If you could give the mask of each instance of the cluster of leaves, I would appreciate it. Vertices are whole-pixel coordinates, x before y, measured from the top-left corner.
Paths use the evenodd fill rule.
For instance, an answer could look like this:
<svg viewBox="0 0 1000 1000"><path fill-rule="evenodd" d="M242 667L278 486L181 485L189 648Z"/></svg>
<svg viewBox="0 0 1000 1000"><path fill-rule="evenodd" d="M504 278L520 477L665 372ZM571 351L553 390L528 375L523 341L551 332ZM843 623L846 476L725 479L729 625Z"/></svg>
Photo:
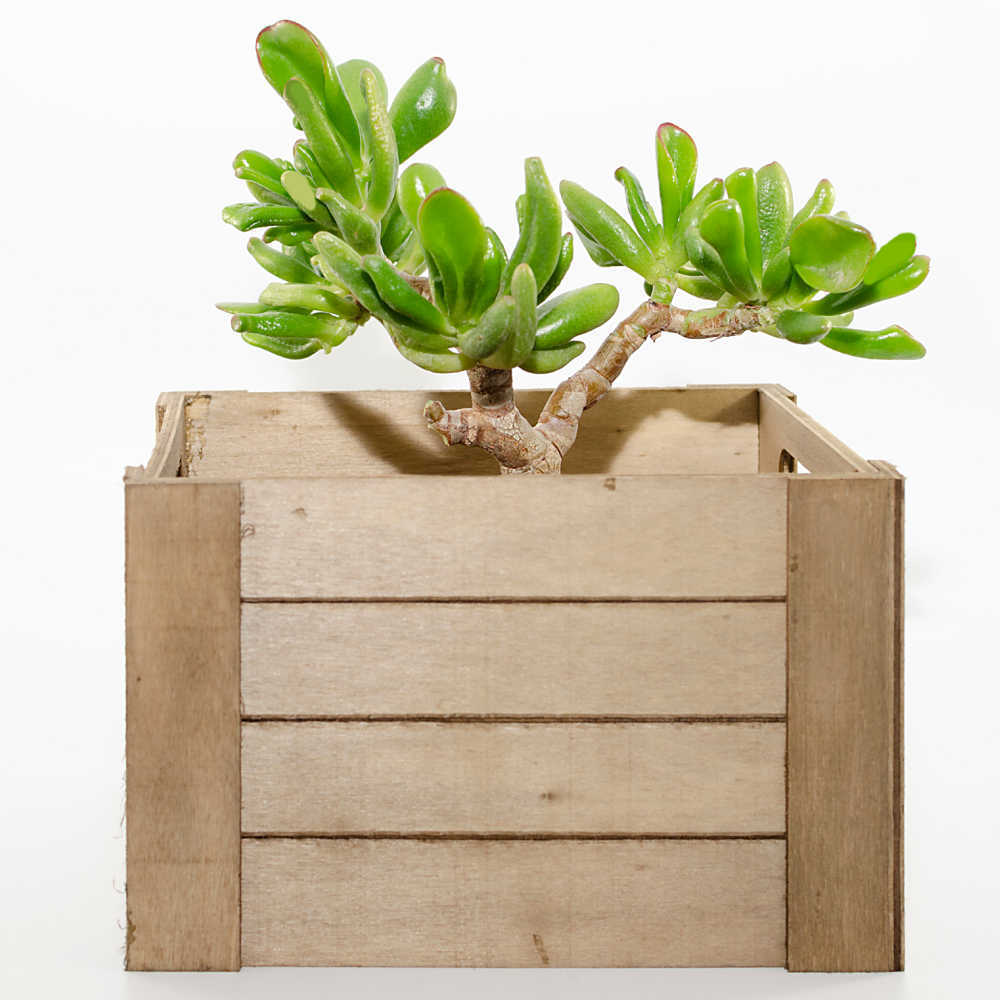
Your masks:
<svg viewBox="0 0 1000 1000"><path fill-rule="evenodd" d="M800 344L817 342L840 352L864 358L909 359L923 357L924 348L898 325L875 331L852 328L854 310L916 289L928 274L929 258L915 254L916 240L912 233L901 233L877 249L871 233L842 212L831 215L835 196L830 182L822 179L807 202L795 212L789 180L781 165L773 162L756 171L742 167L723 179L713 178L696 192L697 150L690 136L672 123L658 128L655 141L660 215L647 199L637 178L623 166L614 175L623 184L631 225L607 203L578 185L564 180L560 190L570 218L592 259L601 266L623 265L641 276L652 299L668 304L678 288L723 308L746 304L760 307L760 328L766 333Z"/></svg>
<svg viewBox="0 0 1000 1000"><path fill-rule="evenodd" d="M303 358L341 343L372 315L386 328L399 352L418 366L437 372L461 371L478 364L548 373L565 365L585 348L575 337L605 323L619 306L615 287L599 283L550 299L572 262L573 234L562 234L560 205L539 160L526 161L526 191L518 200L519 239L511 254L465 198L448 187L435 167L416 162L399 174L399 165L448 127L455 114L455 91L440 60L432 58L418 68L388 106L385 82L375 65L361 59L335 65L317 39L299 24L283 20L259 33L257 55L265 77L285 99L305 137L294 144L292 163L247 149L237 156L233 166L257 202L226 207L222 217L242 231L264 228L263 238L252 237L247 249L278 281L267 286L255 303L220 303L246 342L287 358ZM418 277L426 267L428 296L422 294Z"/></svg>

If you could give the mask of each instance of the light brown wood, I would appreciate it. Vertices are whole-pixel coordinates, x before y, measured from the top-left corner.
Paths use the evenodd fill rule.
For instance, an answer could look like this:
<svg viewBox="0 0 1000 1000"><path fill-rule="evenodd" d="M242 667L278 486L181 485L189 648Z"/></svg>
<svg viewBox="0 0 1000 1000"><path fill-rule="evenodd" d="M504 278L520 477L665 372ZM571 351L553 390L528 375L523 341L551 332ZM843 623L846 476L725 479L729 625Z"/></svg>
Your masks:
<svg viewBox="0 0 1000 1000"><path fill-rule="evenodd" d="M787 493L784 477L724 476L540 476L483 478L409 477L357 479L254 480L244 483L243 526L243 595L249 598L715 598L784 597Z"/></svg>
<svg viewBox="0 0 1000 1000"><path fill-rule="evenodd" d="M126 603L127 901L128 923L126 966L135 970L202 970L239 968L240 849L239 722L239 489L237 485L175 484L131 483L126 486Z"/></svg>
<svg viewBox="0 0 1000 1000"><path fill-rule="evenodd" d="M243 832L248 833L560 833L781 834L784 830L784 773L785 731L783 723L594 723L326 722L243 723Z"/></svg>
<svg viewBox="0 0 1000 1000"><path fill-rule="evenodd" d="M879 479L827 480L813 476L789 480L788 875L788 969L805 971L874 971L899 969L902 964L901 746L901 554L902 480L884 474Z"/></svg>
<svg viewBox="0 0 1000 1000"><path fill-rule="evenodd" d="M166 479L178 477L181 470L181 458L185 443L184 427L186 394L182 392L170 392L159 395L156 408L156 437L153 451L145 467L128 467L125 477L127 481Z"/></svg>
<svg viewBox="0 0 1000 1000"><path fill-rule="evenodd" d="M784 715L785 709L785 609L782 602L530 604L521 602L468 604L378 602L368 603L244 604L242 614L242 697L245 716L658 716Z"/></svg>
<svg viewBox="0 0 1000 1000"><path fill-rule="evenodd" d="M857 473L870 476L879 474L872 465L838 439L797 406L787 395L773 388L765 386L760 388L759 415L759 470L764 473L783 471L779 465L780 452L785 451L814 474L832 474Z"/></svg>
<svg viewBox="0 0 1000 1000"><path fill-rule="evenodd" d="M610 841L244 840L243 952L245 965L503 966L781 966L784 961L784 842L780 840L688 841L640 840Z"/></svg>
<svg viewBox="0 0 1000 1000"><path fill-rule="evenodd" d="M187 404L188 446L184 473L193 476L248 478L258 477L422 474L496 475L494 459L477 449L445 447L427 427L422 412L425 401L439 398L449 409L468 405L468 392L401 391L267 393L216 392L199 396ZM652 472L699 473L751 473L757 470L757 395L754 387L716 387L712 388L645 390L617 389L585 415L577 443L566 456L564 473L642 474ZM549 394L544 390L518 392L518 405L534 422Z"/></svg>

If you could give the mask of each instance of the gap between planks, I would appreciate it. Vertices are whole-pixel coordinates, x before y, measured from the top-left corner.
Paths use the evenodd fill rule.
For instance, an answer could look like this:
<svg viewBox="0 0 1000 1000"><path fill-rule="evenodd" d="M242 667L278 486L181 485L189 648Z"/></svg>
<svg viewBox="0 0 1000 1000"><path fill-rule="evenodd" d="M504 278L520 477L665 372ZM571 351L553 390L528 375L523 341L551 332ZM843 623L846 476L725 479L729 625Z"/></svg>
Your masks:
<svg viewBox="0 0 1000 1000"><path fill-rule="evenodd" d="M598 724L750 724L787 722L784 714L742 715L531 715L505 714L460 714L378 715L364 714L344 715L308 714L292 715L243 715L240 721L256 723L300 723L321 722L344 723L456 723L460 724L499 723L532 724L571 723Z"/></svg>
<svg viewBox="0 0 1000 1000"><path fill-rule="evenodd" d="M785 840L787 836L781 832L723 833L664 833L584 832L578 833L542 832L489 832L483 833L470 831L448 832L423 831L411 832L381 831L352 831L335 833L325 832L242 832L242 840L395 840L418 841L613 841L676 840L680 841Z"/></svg>

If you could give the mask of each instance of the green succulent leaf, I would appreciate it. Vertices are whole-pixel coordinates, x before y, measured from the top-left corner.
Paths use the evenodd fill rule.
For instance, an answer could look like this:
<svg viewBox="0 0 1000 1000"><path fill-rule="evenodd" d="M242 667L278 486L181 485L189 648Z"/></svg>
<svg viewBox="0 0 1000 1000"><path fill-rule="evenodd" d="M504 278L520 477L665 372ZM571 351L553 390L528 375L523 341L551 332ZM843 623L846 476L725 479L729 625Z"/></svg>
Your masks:
<svg viewBox="0 0 1000 1000"><path fill-rule="evenodd" d="M379 245L379 227L367 213L353 205L338 192L332 189L321 188L316 191L316 196L330 211L344 241L361 254L374 253Z"/></svg>
<svg viewBox="0 0 1000 1000"><path fill-rule="evenodd" d="M713 247L719 256L736 294L744 301L752 301L758 296L759 291L747 257L743 219L739 203L734 198L720 200L708 206L702 216L699 225L699 231L703 239Z"/></svg>
<svg viewBox="0 0 1000 1000"><path fill-rule="evenodd" d="M317 201L315 190L312 181L304 174L294 170L282 173L282 185L302 212L318 224L326 228L331 228L335 225L334 220L329 211L325 206Z"/></svg>
<svg viewBox="0 0 1000 1000"><path fill-rule="evenodd" d="M249 345L262 349L281 357L292 360L302 360L311 356L324 348L323 344L319 339L298 340L275 337L244 329L241 333L242 340Z"/></svg>
<svg viewBox="0 0 1000 1000"><path fill-rule="evenodd" d="M662 247L664 240L664 231L657 219L654 211L647 199L638 178L625 167L619 167L615 173L615 178L624 186L629 214L636 231L649 248L655 252Z"/></svg>
<svg viewBox="0 0 1000 1000"><path fill-rule="evenodd" d="M829 333L833 325L831 319L796 310L784 310L777 316L776 327L784 339L800 344L809 344L820 340Z"/></svg>
<svg viewBox="0 0 1000 1000"><path fill-rule="evenodd" d="M285 84L283 94L285 101L294 112L305 133L309 146L323 174L327 177L334 188L353 204L361 205L361 197L352 161L339 136L332 126L320 101L315 94L300 78L293 76Z"/></svg>
<svg viewBox="0 0 1000 1000"><path fill-rule="evenodd" d="M383 104L388 104L388 92L384 76L375 64L365 59L353 59L337 65L336 69L344 91L358 124L360 134L364 135L368 127L368 108L361 84L361 74L366 71L371 72L375 78L376 91Z"/></svg>
<svg viewBox="0 0 1000 1000"><path fill-rule="evenodd" d="M927 350L903 328L895 325L882 330L872 331L838 327L833 327L820 343L838 352L861 358L885 360L916 360L925 356Z"/></svg>
<svg viewBox="0 0 1000 1000"><path fill-rule="evenodd" d="M743 224L745 253L754 284L759 285L762 279L762 253L757 204L756 174L751 168L741 168L730 174L725 181L727 193L739 206Z"/></svg>
<svg viewBox="0 0 1000 1000"><path fill-rule="evenodd" d="M441 173L432 165L421 163L414 163L407 167L399 177L397 196L401 211L412 227L416 230L420 206L432 191L445 187L445 181Z"/></svg>
<svg viewBox="0 0 1000 1000"><path fill-rule="evenodd" d="M864 285L872 285L892 275L901 270L913 259L916 248L916 236L912 233L900 233L879 248L871 259L864 274L863 281Z"/></svg>
<svg viewBox="0 0 1000 1000"><path fill-rule="evenodd" d="M380 298L386 307L406 318L419 328L434 333L447 335L454 332L446 318L435 305L422 296L390 263L380 256L372 254L362 258L362 266L373 282Z"/></svg>
<svg viewBox="0 0 1000 1000"><path fill-rule="evenodd" d="M697 229L693 227L686 232L685 245L688 258L705 277L738 300L744 298L740 290L733 282L718 252L702 237Z"/></svg>
<svg viewBox="0 0 1000 1000"><path fill-rule="evenodd" d="M678 274L675 279L678 288L696 297L709 300L716 301L725 294L725 290L703 275L690 275ZM652 287L650 287L648 294L652 293Z"/></svg>
<svg viewBox="0 0 1000 1000"><path fill-rule="evenodd" d="M786 244L793 214L793 205L791 185L783 167L775 161L759 169L756 174L758 223L760 232L763 270L765 269Z"/></svg>
<svg viewBox="0 0 1000 1000"><path fill-rule="evenodd" d="M419 211L417 229L422 245L433 262L441 283L445 309L454 324L462 323L476 299L476 292L482 276L487 244L485 228L472 205L461 195L449 188L439 188L431 193L424 201Z"/></svg>
<svg viewBox="0 0 1000 1000"><path fill-rule="evenodd" d="M561 210L558 199L547 177L540 159L533 157L526 159L524 166L526 189L519 238L506 265L501 286L504 291L510 288L513 274L517 267L525 263L531 267L538 286L544 286L556 267L561 249Z"/></svg>
<svg viewBox="0 0 1000 1000"><path fill-rule="evenodd" d="M377 220L382 218L392 202L396 187L399 162L396 140L383 98L379 91L378 80L371 70L365 69L361 75L361 85L367 108L365 143L365 151L370 161L370 171L365 206L367 214Z"/></svg>
<svg viewBox="0 0 1000 1000"><path fill-rule="evenodd" d="M809 311L824 315L832 315L860 308L876 302L899 296L913 290L921 284L929 272L930 260L926 255L917 255L898 271L872 284L862 284L845 292L828 295L808 306Z"/></svg>
<svg viewBox="0 0 1000 1000"><path fill-rule="evenodd" d="M627 222L608 204L582 187L570 181L563 181L560 185L560 191L570 219L588 250L594 245L602 250L604 256L617 261L649 280L655 280L656 263L649 249Z"/></svg>
<svg viewBox="0 0 1000 1000"><path fill-rule="evenodd" d="M868 230L854 222L828 215L816 215L804 222L792 233L789 245L792 265L796 272L810 287L827 292L842 292L851 289L861 281L874 251L874 242Z"/></svg>
<svg viewBox="0 0 1000 1000"><path fill-rule="evenodd" d="M265 243L276 242L285 246L297 246L310 240L319 227L315 224L304 224L300 226L276 226L266 229L262 238Z"/></svg>
<svg viewBox="0 0 1000 1000"><path fill-rule="evenodd" d="M300 211L297 206L250 203L241 203L224 207L222 211L222 220L243 232L257 228L275 226L288 226L298 224L307 224L309 220Z"/></svg>
<svg viewBox="0 0 1000 1000"><path fill-rule="evenodd" d="M284 169L280 164L267 155L252 149L245 149L236 154L232 164L234 171L245 168L266 176L275 181L280 180L280 176Z"/></svg>
<svg viewBox="0 0 1000 1000"><path fill-rule="evenodd" d="M513 333L515 310L515 304L512 296L507 295L499 298L485 310L475 325L460 333L458 342L461 353L474 360L479 361L493 354Z"/></svg>
<svg viewBox="0 0 1000 1000"><path fill-rule="evenodd" d="M290 20L282 20L264 29L259 33L256 44L258 60L264 76L277 92L287 98L286 89L289 80L296 77L312 92L320 109L357 160L360 144L358 124L335 67L318 39L302 25ZM296 107L292 108L301 125L306 126Z"/></svg>
<svg viewBox="0 0 1000 1000"><path fill-rule="evenodd" d="M274 308L297 308L312 311L327 312L342 318L355 320L361 317L361 311L353 300L330 289L313 283L288 283L283 282L269 284L263 291L259 298L262 305Z"/></svg>
<svg viewBox="0 0 1000 1000"><path fill-rule="evenodd" d="M457 95L455 87L447 76L444 61L435 56L422 64L401 87L389 109L389 117L397 141L399 161L404 162L422 147L442 133L451 123L456 113Z"/></svg>
<svg viewBox="0 0 1000 1000"><path fill-rule="evenodd" d="M322 270L329 280L336 282L354 297L364 309L381 319L387 314L370 277L363 267L361 256L343 240L329 233L319 231L314 238L318 254L318 260Z"/></svg>
<svg viewBox="0 0 1000 1000"><path fill-rule="evenodd" d="M332 187L331 183L320 167L306 140L300 139L293 145L293 158L295 169L310 179L314 188L325 187Z"/></svg>
<svg viewBox="0 0 1000 1000"><path fill-rule="evenodd" d="M486 226L486 251L484 255L482 273L472 306L469 311L470 318L479 317L496 300L502 285L502 277L508 262L506 251L497 233Z"/></svg>
<svg viewBox="0 0 1000 1000"><path fill-rule="evenodd" d="M469 369L475 362L461 354L448 351L433 351L421 350L408 347L399 340L394 338L394 344L401 355L412 363L423 369L437 373L455 373Z"/></svg>
<svg viewBox="0 0 1000 1000"><path fill-rule="evenodd" d="M762 295L768 301L781 297L788 289L794 273L792 266L790 249L786 246L773 257L764 272L762 280Z"/></svg>
<svg viewBox="0 0 1000 1000"><path fill-rule="evenodd" d="M253 314L234 314L231 323L236 332L249 332L289 340L317 340L325 347L333 347L343 342L356 328L356 324L327 314L288 312L281 310L272 310Z"/></svg>
<svg viewBox="0 0 1000 1000"><path fill-rule="evenodd" d="M812 195L798 213L793 217L790 227L791 232L808 219L816 215L831 214L835 199L835 194L833 186L829 180L823 179L818 182Z"/></svg>
<svg viewBox="0 0 1000 1000"><path fill-rule="evenodd" d="M663 230L668 237L678 231L678 223L682 212L692 199L697 168L697 149L689 134L672 123L664 123L657 129L655 145Z"/></svg>
<svg viewBox="0 0 1000 1000"><path fill-rule="evenodd" d="M254 258L265 270L284 281L296 283L322 283L322 278L307 266L288 254L270 247L258 238L254 237L248 241L247 249Z"/></svg>
<svg viewBox="0 0 1000 1000"><path fill-rule="evenodd" d="M538 302L544 302L562 282L572 262L574 251L572 233L567 232L562 236L559 255L555 268L546 283L539 289Z"/></svg>
<svg viewBox="0 0 1000 1000"><path fill-rule="evenodd" d="M574 341L564 346L548 350L533 350L521 364L520 367L527 372L535 374L547 374L562 368L583 353L586 345L581 341Z"/></svg>
<svg viewBox="0 0 1000 1000"><path fill-rule="evenodd" d="M613 316L619 305L619 294L615 286L603 283L594 283L552 298L537 310L537 327L534 345L535 350L546 350L563 346L576 337L603 325Z"/></svg>

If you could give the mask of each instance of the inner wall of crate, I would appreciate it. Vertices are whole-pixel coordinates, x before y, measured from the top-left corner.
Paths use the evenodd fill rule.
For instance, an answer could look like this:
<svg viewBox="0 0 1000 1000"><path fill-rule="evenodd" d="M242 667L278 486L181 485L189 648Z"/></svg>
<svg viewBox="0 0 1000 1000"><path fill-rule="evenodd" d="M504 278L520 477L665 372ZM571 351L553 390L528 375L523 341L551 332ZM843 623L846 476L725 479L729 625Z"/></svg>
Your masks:
<svg viewBox="0 0 1000 1000"><path fill-rule="evenodd" d="M425 401L438 398L449 409L469 405L467 392L364 391L328 393L267 393L223 392L190 396L185 403L185 431L180 470L182 476L224 478L364 476L401 474L466 475L496 475L496 462L478 448L447 447L427 428L422 412ZM759 469L759 392L752 386L647 390L616 389L584 415L578 439L564 461L562 472L617 475L674 474L749 474L787 470ZM518 408L534 423L550 393L546 389L517 392Z"/></svg>

